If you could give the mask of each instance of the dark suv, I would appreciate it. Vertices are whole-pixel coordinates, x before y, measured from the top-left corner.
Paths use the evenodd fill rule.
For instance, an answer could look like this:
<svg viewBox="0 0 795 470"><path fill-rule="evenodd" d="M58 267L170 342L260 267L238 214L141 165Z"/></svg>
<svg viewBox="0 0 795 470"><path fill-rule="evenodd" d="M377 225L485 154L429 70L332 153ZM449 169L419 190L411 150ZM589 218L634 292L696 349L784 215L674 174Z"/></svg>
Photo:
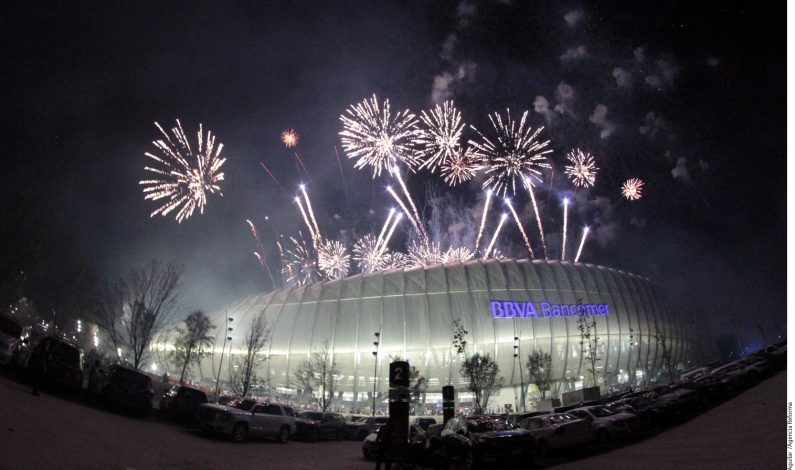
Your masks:
<svg viewBox="0 0 795 470"><path fill-rule="evenodd" d="M44 383L69 392L78 392L82 386L82 377L81 354L77 346L57 337L49 336L42 339L33 350L28 360L27 367L30 374L34 376L40 375Z"/></svg>
<svg viewBox="0 0 795 470"><path fill-rule="evenodd" d="M160 412L172 419L187 420L191 420L195 419L195 414L200 405L208 402L206 394L201 390L188 386L183 385L172 387L169 391L164 394L160 401Z"/></svg>
<svg viewBox="0 0 795 470"><path fill-rule="evenodd" d="M151 378L146 374L131 367L116 364L109 367L102 393L103 402L110 405L115 405L144 414L148 413L151 408L151 401L154 394Z"/></svg>
<svg viewBox="0 0 795 470"><path fill-rule="evenodd" d="M323 412L309 412L300 413L296 419L297 433L300 437L310 441L317 441L321 439L340 440L346 436L346 422L343 416L337 413Z"/></svg>

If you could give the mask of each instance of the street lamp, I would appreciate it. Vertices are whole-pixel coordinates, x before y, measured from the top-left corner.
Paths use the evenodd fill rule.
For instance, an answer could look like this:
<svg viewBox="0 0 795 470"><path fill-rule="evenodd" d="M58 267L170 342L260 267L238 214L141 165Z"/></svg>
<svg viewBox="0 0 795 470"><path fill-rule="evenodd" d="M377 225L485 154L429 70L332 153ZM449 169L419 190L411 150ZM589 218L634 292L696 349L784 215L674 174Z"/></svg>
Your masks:
<svg viewBox="0 0 795 470"><path fill-rule="evenodd" d="M226 317L225 322L225 327L224 340L216 378L216 386L215 391L216 399L216 403L219 403L220 379L220 375L223 362L223 358L226 346L226 342L232 340L231 333L234 329L228 325L235 320L231 317Z"/></svg>
<svg viewBox="0 0 795 470"><path fill-rule="evenodd" d="M522 361L520 356L519 337L515 335L514 340L514 355L515 361L517 358L519 363L520 379L521 387L520 392L520 396L522 404L522 410L526 412L525 397L525 391L523 379Z"/></svg>
<svg viewBox="0 0 795 470"><path fill-rule="evenodd" d="M374 373L372 403L372 416L375 416L376 402L376 391L378 378L377 376L378 354L380 342L380 331L373 333L376 339L373 343L375 349L372 353L374 357Z"/></svg>

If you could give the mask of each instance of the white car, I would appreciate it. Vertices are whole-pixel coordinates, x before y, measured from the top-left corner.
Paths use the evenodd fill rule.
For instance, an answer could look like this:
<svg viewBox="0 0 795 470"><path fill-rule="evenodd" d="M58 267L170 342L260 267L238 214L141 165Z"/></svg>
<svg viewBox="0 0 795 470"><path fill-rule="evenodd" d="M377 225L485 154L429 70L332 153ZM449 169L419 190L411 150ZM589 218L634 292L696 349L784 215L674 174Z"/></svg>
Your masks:
<svg viewBox="0 0 795 470"><path fill-rule="evenodd" d="M595 440L602 444L606 443L612 438L625 436L630 434L636 430L639 418L633 413L622 412L616 413L604 406L600 405L582 407L566 412L591 423L591 427Z"/></svg>
<svg viewBox="0 0 795 470"><path fill-rule="evenodd" d="M519 426L529 431L535 441L536 451L539 455L545 455L552 449L560 449L588 443L593 439L591 424L587 421L567 413L554 414L531 417L520 421Z"/></svg>
<svg viewBox="0 0 795 470"><path fill-rule="evenodd" d="M249 437L266 437L271 438L285 444L296 431L296 418L292 408L281 404L258 401L250 399L241 399L230 402L229 406L214 404L201 404L197 412L197 418L201 427L206 431L230 436L234 442L243 442Z"/></svg>

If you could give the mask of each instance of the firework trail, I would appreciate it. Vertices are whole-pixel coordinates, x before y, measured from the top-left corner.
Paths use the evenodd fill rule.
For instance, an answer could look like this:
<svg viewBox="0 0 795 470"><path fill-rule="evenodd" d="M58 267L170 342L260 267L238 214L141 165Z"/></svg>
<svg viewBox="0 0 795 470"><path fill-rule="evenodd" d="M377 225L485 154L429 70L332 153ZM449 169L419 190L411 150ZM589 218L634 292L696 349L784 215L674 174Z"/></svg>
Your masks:
<svg viewBox="0 0 795 470"><path fill-rule="evenodd" d="M313 224L314 230L315 235L319 241L321 237L318 225L313 212L312 206L305 189L305 185L301 184L299 187L304 197L305 201L310 218Z"/></svg>
<svg viewBox="0 0 795 470"><path fill-rule="evenodd" d="M299 141L299 135L293 128L282 131L280 136L281 142L288 148L292 148L296 147Z"/></svg>
<svg viewBox="0 0 795 470"><path fill-rule="evenodd" d="M523 114L518 124L510 117L510 110L507 110L507 117L505 122L499 112L488 115L496 134L492 140L472 126L481 138L482 142L472 141L468 142L486 159L486 168L485 173L489 175L483 186L493 189L496 193L504 196L510 186L512 194L516 194L516 185L517 179L522 183L524 179L535 178L540 181L540 168L551 168L550 164L546 162L546 154L553 151L546 148L550 141L539 142L537 139L543 127L533 130L531 126L526 126L527 110Z"/></svg>
<svg viewBox="0 0 795 470"><path fill-rule="evenodd" d="M508 216L507 214L503 213L501 217L500 221L494 234L485 252L483 257L484 259L488 258L488 255L492 248L504 224L504 223Z"/></svg>
<svg viewBox="0 0 795 470"><path fill-rule="evenodd" d="M154 146L161 152L160 157L146 151L145 155L164 167L162 168L145 167L145 170L157 175L155 179L139 181L146 200L158 201L162 199L167 200L149 216L153 217L158 214L165 216L177 208L176 219L178 223L190 217L197 207L202 214L206 203L207 193L221 193L218 183L224 179L224 174L219 171L226 159L219 157L224 144L215 145L215 138L209 130L205 138L201 123L197 133L197 152L194 154L178 118L175 126L171 130L176 142L170 137L156 121L155 125L166 139L153 141ZM190 162L195 159L195 168Z"/></svg>
<svg viewBox="0 0 795 470"><path fill-rule="evenodd" d="M439 264L443 262L443 256L438 243L430 242L419 242L413 241L408 248L408 255L414 266L430 266Z"/></svg>
<svg viewBox="0 0 795 470"><path fill-rule="evenodd" d="M317 243L316 242L319 237L315 233L312 225L309 220L301 202L300 198L296 196L294 199L298 206L303 217L305 224L308 228L313 245L316 248Z"/></svg>
<svg viewBox="0 0 795 470"><path fill-rule="evenodd" d="M584 229L580 244L574 261L575 263L578 262L583 248L587 235L589 231L589 227L586 226Z"/></svg>
<svg viewBox="0 0 795 470"><path fill-rule="evenodd" d="M470 180L474 177L481 168L482 157L479 153L470 147L456 151L452 155L441 167L441 175L444 181L447 185L452 187Z"/></svg>
<svg viewBox="0 0 795 470"><path fill-rule="evenodd" d="M345 248L340 242L327 240L320 247L318 251L318 266L320 271L327 279L332 280L339 279L347 276L350 266L350 258Z"/></svg>
<svg viewBox="0 0 795 470"><path fill-rule="evenodd" d="M509 199L505 197L504 202L508 207L519 229L529 253L530 259L534 259L534 254L531 247L529 240L522 224Z"/></svg>
<svg viewBox="0 0 795 470"><path fill-rule="evenodd" d="M343 129L340 133L343 148L349 158L357 160L353 167L359 169L370 165L373 170L373 178L380 176L382 170L388 170L400 162L402 162L412 169L418 163L414 154L414 138L417 132L417 118L406 109L392 117L388 98L381 107L375 94L371 99L367 99L356 105L352 105L340 118L343 124Z"/></svg>
<svg viewBox="0 0 795 470"><path fill-rule="evenodd" d="M276 184L283 193L283 194L289 198L289 194L287 192L282 186L278 180L273 174L267 166L262 162L259 162L261 166Z"/></svg>
<svg viewBox="0 0 795 470"><path fill-rule="evenodd" d="M340 174L344 192L349 211L350 211L350 202L348 194L347 185L343 172L343 171L337 148L337 146L334 146L334 150Z"/></svg>
<svg viewBox="0 0 795 470"><path fill-rule="evenodd" d="M391 208L389 212L388 216L377 238L375 247L376 249L380 246L383 239L385 233L386 233L391 220L395 213L395 209Z"/></svg>
<svg viewBox="0 0 795 470"><path fill-rule="evenodd" d="M531 197L531 201L533 206L536 218L543 250L544 252L544 258L547 259L547 251L544 234L542 222L533 189L533 185L529 178L525 180L527 189Z"/></svg>
<svg viewBox="0 0 795 470"><path fill-rule="evenodd" d="M474 250L477 253L485 224L486 218L490 205L492 194L492 189L486 190L487 196L484 206L484 210L482 214L480 226L478 232L476 239Z"/></svg>
<svg viewBox="0 0 795 470"><path fill-rule="evenodd" d="M566 250L567 236L568 211L569 202L568 198L564 198L564 212L563 223L562 244L562 248L561 261L565 261Z"/></svg>
<svg viewBox="0 0 795 470"><path fill-rule="evenodd" d="M392 196L399 205L404 213L411 223L419 237L424 239L424 233L407 208L404 203L391 187L392 186L388 186L387 190Z"/></svg>
<svg viewBox="0 0 795 470"><path fill-rule="evenodd" d="M420 217L416 207L406 186L403 180L397 167L393 167L391 174L395 175L407 199L415 217L416 224L420 229L420 236L427 240L427 234L426 234Z"/></svg>
<svg viewBox="0 0 795 470"><path fill-rule="evenodd" d="M398 213L394 219L392 225L383 241L382 242L378 253L379 261L387 248L389 242L398 224L402 218L402 214Z"/></svg>
<svg viewBox="0 0 795 470"><path fill-rule="evenodd" d="M644 184L642 180L635 178L631 178L624 182L621 188L622 194L626 199L631 200L639 200L642 196L642 188Z"/></svg>
<svg viewBox="0 0 795 470"><path fill-rule="evenodd" d="M420 127L414 140L414 144L419 150L418 158L423 163L418 167L421 169L426 168L433 174L437 168L444 165L458 152L459 140L464 126L461 122L461 113L456 109L451 101L445 101L442 106L437 105L430 112L422 111L420 119L424 127Z"/></svg>
<svg viewBox="0 0 795 470"><path fill-rule="evenodd" d="M292 249L287 251L288 261L291 265L289 283L294 283L299 286L308 285L315 282L318 278L317 266L314 260L313 252L307 246L303 239L290 238L292 245ZM301 236L299 231L299 237Z"/></svg>
<svg viewBox="0 0 795 470"><path fill-rule="evenodd" d="M595 164L594 158L591 154L578 149L573 149L567 155L567 159L571 164L565 166L565 174L569 176L573 184L578 187L590 187L594 185L596 173L599 169Z"/></svg>
<svg viewBox="0 0 795 470"><path fill-rule="evenodd" d="M465 247L451 247L443 254L443 263L454 263L458 262L463 263L473 259L475 254L473 251Z"/></svg>

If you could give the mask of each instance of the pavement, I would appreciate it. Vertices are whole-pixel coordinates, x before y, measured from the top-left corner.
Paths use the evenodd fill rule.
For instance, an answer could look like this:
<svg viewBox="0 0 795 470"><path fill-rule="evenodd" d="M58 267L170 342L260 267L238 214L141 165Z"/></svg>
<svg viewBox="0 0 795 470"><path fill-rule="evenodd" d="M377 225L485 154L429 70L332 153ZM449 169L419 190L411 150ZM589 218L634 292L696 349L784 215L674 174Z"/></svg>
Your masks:
<svg viewBox="0 0 795 470"><path fill-rule="evenodd" d="M786 468L786 404L787 374L785 370L728 401L688 421L640 442L623 446L611 451L553 467L557 469L705 469L732 469L753 470Z"/></svg>

